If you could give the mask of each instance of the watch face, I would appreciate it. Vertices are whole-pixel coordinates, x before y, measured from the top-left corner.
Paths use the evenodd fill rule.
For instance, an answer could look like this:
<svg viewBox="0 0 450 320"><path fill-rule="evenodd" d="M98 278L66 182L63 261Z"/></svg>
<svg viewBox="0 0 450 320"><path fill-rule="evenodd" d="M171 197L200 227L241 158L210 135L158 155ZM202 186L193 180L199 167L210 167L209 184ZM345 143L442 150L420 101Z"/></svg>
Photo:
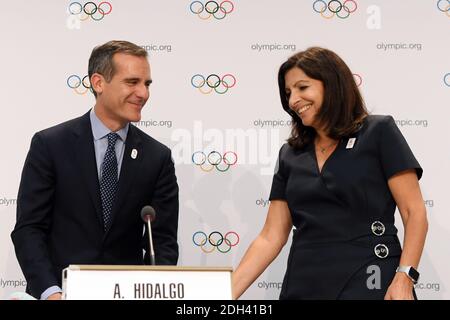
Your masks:
<svg viewBox="0 0 450 320"><path fill-rule="evenodd" d="M413 282L417 282L419 278L419 272L415 269L412 267L410 267L409 270L408 275L415 281Z"/></svg>

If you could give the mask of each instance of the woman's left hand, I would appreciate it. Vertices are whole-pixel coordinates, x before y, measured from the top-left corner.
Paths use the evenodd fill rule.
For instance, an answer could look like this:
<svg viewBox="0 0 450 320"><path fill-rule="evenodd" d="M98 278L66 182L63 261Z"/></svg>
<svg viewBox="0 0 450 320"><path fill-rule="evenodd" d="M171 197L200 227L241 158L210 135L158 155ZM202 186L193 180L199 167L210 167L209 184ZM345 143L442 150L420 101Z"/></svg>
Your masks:
<svg viewBox="0 0 450 320"><path fill-rule="evenodd" d="M412 280L408 278L406 274L402 272L397 272L391 284L388 289L386 294L384 298L386 300L414 300L413 291L413 284Z"/></svg>

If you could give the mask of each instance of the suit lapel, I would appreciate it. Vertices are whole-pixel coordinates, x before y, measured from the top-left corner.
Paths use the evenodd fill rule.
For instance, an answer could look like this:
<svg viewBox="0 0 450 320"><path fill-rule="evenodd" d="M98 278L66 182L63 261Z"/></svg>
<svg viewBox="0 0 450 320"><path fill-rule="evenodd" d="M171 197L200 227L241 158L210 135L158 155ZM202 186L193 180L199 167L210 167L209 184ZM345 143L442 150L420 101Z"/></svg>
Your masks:
<svg viewBox="0 0 450 320"><path fill-rule="evenodd" d="M112 220L110 224L110 228L106 231L108 232L111 227L114 223L115 218L120 211L127 197L129 190L132 185L137 172L138 172L143 159L142 142L140 138L137 134L135 128L130 124L125 144L125 148L120 171L118 191L112 213Z"/></svg>
<svg viewBox="0 0 450 320"><path fill-rule="evenodd" d="M103 225L99 184L97 168L96 164L95 151L91 126L89 112L80 118L79 126L74 131L76 137L74 145L76 163L79 167L87 188L89 194L95 208L98 220L101 225Z"/></svg>

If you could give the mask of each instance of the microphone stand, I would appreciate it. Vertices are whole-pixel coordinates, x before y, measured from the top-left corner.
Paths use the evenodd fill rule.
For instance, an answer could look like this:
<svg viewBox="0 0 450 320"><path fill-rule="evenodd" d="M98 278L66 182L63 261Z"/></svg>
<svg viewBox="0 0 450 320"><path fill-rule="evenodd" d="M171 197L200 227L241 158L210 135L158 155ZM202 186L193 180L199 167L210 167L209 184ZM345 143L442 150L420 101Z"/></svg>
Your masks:
<svg viewBox="0 0 450 320"><path fill-rule="evenodd" d="M155 256L153 247L152 234L151 224L150 220L151 220L150 216L147 216L147 222L149 237L149 246L150 264L152 265L156 265L155 262Z"/></svg>

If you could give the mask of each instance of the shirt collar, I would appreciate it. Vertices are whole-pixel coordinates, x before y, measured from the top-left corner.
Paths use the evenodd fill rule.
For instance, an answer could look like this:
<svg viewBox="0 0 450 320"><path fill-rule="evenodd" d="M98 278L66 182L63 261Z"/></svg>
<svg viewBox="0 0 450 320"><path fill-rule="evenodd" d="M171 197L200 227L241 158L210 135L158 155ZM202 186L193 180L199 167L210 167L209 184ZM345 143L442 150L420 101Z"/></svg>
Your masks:
<svg viewBox="0 0 450 320"><path fill-rule="evenodd" d="M98 118L94 111L94 108L92 108L90 114L90 118L93 136L95 140L99 140L103 138L112 131L104 125L102 121ZM129 123L123 128L121 129L116 132L119 136L122 141L125 141L126 139L129 127Z"/></svg>

